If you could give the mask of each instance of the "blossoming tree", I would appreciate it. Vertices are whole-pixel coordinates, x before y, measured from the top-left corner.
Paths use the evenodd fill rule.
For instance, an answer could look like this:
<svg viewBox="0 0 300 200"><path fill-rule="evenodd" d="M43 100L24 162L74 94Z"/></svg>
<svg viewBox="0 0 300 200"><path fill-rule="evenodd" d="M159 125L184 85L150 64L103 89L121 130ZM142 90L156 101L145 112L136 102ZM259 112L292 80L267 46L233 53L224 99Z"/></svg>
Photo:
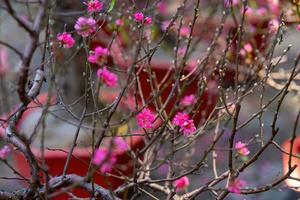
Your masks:
<svg viewBox="0 0 300 200"><path fill-rule="evenodd" d="M278 121L283 120L280 115L284 103L291 93L296 100L295 109L299 109L299 53L292 59L288 52L294 47L288 46L282 51L276 49L285 39L285 32L293 31L299 36L300 24L300 1L266 0L236 0L214 1L186 0L147 0L137 1L111 0L107 1L97 0L75 1L25 0L19 1L2 0L0 4L0 10L7 20L15 22L19 31L27 37L24 46L18 47L19 38L0 39L1 116L0 121L1 144L0 157L3 165L13 173L13 178L1 173L1 179L18 182L22 189L12 188L16 191L0 190L0 199L109 199L206 199L210 198L219 200L266 192L270 190L285 189L284 181L288 179L300 180L292 174L299 170L299 166L293 164L292 159L298 156L293 153L300 112L290 122L294 128L285 138L290 138L291 149L287 150L282 148L277 140L281 131ZM274 155L281 153L289 156L288 169L259 185L249 182L244 178L253 166L259 166L264 153L271 150ZM250 110L245 117L249 97L256 106L256 110ZM246 135L242 133L254 122L253 132ZM0 29L10 29L10 23L0 23ZM265 117L273 105L273 113L270 120ZM267 120L271 121L271 128L263 126ZM273 91L273 96L268 95L268 91ZM78 188L86 192L78 192Z"/></svg>

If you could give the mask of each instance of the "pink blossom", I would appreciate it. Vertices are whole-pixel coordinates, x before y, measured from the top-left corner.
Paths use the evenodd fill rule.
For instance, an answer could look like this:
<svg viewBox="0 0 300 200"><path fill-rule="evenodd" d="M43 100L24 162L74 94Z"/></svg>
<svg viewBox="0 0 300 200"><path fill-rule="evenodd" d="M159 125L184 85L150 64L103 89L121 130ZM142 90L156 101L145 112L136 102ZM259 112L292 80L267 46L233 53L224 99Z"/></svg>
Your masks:
<svg viewBox="0 0 300 200"><path fill-rule="evenodd" d="M253 47L252 47L251 43L246 43L243 48L247 53L251 53L253 51Z"/></svg>
<svg viewBox="0 0 300 200"><path fill-rule="evenodd" d="M267 9L263 7L259 8L256 10L257 15L262 16L262 17L267 14Z"/></svg>
<svg viewBox="0 0 300 200"><path fill-rule="evenodd" d="M96 64L102 61L109 55L109 52L107 48L104 48L100 46L96 47L92 53L91 52L88 58L88 60L91 64L92 63Z"/></svg>
<svg viewBox="0 0 300 200"><path fill-rule="evenodd" d="M189 186L190 182L189 184L189 180L188 177L184 176L185 177L182 177L174 182L174 185L177 191L183 190L184 189Z"/></svg>
<svg viewBox="0 0 300 200"><path fill-rule="evenodd" d="M121 19L117 19L115 22L116 25L119 26L123 26L124 25L124 21Z"/></svg>
<svg viewBox="0 0 300 200"><path fill-rule="evenodd" d="M139 23L142 23L144 19L144 14L140 12L138 12L134 14L134 20Z"/></svg>
<svg viewBox="0 0 300 200"><path fill-rule="evenodd" d="M240 54L244 56L247 54L245 53L251 53L253 51L253 47L252 47L251 43L247 43L247 45L246 43L240 51Z"/></svg>
<svg viewBox="0 0 300 200"><path fill-rule="evenodd" d="M157 5L157 9L160 14L162 15L166 15L167 11L167 4L164 2L159 2Z"/></svg>
<svg viewBox="0 0 300 200"><path fill-rule="evenodd" d="M70 48L74 46L75 41L71 35L71 34L65 32L63 33L58 33L57 35L57 39L62 47L65 48Z"/></svg>
<svg viewBox="0 0 300 200"><path fill-rule="evenodd" d="M300 31L300 24L298 25L297 26L297 30Z"/></svg>
<svg viewBox="0 0 300 200"><path fill-rule="evenodd" d="M166 31L169 26L170 26L170 27L174 25L174 23L171 24L171 21L167 20L165 21L163 21L161 27L162 30L165 31Z"/></svg>
<svg viewBox="0 0 300 200"><path fill-rule="evenodd" d="M155 119L155 117L153 113L147 108L143 109L137 116L137 123L139 127L147 129L151 129L153 127L153 123Z"/></svg>
<svg viewBox="0 0 300 200"><path fill-rule="evenodd" d="M88 36L96 31L96 24L97 24L95 20L91 17L88 18L84 17L79 17L76 22L75 26L74 26L77 33L83 37L88 37Z"/></svg>
<svg viewBox="0 0 300 200"><path fill-rule="evenodd" d="M0 150L0 159L6 159L6 158L10 152L10 148L6 145L1 149Z"/></svg>
<svg viewBox="0 0 300 200"><path fill-rule="evenodd" d="M114 153L113 152L109 152L105 149L99 149L97 150L96 150L94 155L92 161L93 164L99 166L102 173L106 173L111 172L114 165L116 164L117 160L117 159Z"/></svg>
<svg viewBox="0 0 300 200"><path fill-rule="evenodd" d="M180 102L180 105L184 107L187 107L192 105L196 102L196 98L194 94L190 94L192 95L187 95L182 98Z"/></svg>
<svg viewBox="0 0 300 200"><path fill-rule="evenodd" d="M238 141L235 145L235 149L236 149L238 153L244 156L250 155L249 154L250 152L246 146L246 144L240 141Z"/></svg>
<svg viewBox="0 0 300 200"><path fill-rule="evenodd" d="M150 25L152 22L152 18L150 17L146 17L145 19L145 23L146 25Z"/></svg>
<svg viewBox="0 0 300 200"><path fill-rule="evenodd" d="M194 124L193 120L189 119L189 118L188 114L182 112L178 112L173 119L172 124L180 127L180 131L182 131L184 135L184 136L188 136L195 132L196 128Z"/></svg>
<svg viewBox="0 0 300 200"><path fill-rule="evenodd" d="M117 85L118 77L117 75L113 73L106 69L108 68L104 67L103 69L98 69L97 73L97 77L101 80L102 80L104 84L108 87L113 87Z"/></svg>
<svg viewBox="0 0 300 200"><path fill-rule="evenodd" d="M279 27L279 21L276 19L272 19L274 20L269 21L269 26L270 30L272 33L276 33Z"/></svg>
<svg viewBox="0 0 300 200"><path fill-rule="evenodd" d="M187 26L182 26L179 32L179 35L183 37L188 37L190 33L190 28Z"/></svg>
<svg viewBox="0 0 300 200"><path fill-rule="evenodd" d="M278 0L268 0L268 4L269 8L274 15L279 15L281 11L280 7L279 2Z"/></svg>
<svg viewBox="0 0 300 200"><path fill-rule="evenodd" d="M99 0L93 0L83 3L89 7L87 9L89 13L96 12L97 12L101 11L103 7L103 3L98 1Z"/></svg>
<svg viewBox="0 0 300 200"><path fill-rule="evenodd" d="M119 150L123 152L127 151L129 148L127 143L123 138L119 137L115 137L113 140L113 143L115 147Z"/></svg>
<svg viewBox="0 0 300 200"><path fill-rule="evenodd" d="M245 14L245 16L250 17L252 17L254 13L253 9L250 7L246 7ZM244 10L244 8L241 9L241 14L243 14Z"/></svg>
<svg viewBox="0 0 300 200"><path fill-rule="evenodd" d="M178 54L179 56L183 57L186 51L186 47L181 47L179 48L178 49Z"/></svg>
<svg viewBox="0 0 300 200"><path fill-rule="evenodd" d="M241 192L241 188L246 186L246 182L242 180L237 180L237 179L235 180L230 182L229 184L228 191L233 193L240 194Z"/></svg>
<svg viewBox="0 0 300 200"><path fill-rule="evenodd" d="M224 0L225 5L226 7L230 7L231 5L231 0ZM232 0L232 6L237 6L239 4L240 0Z"/></svg>

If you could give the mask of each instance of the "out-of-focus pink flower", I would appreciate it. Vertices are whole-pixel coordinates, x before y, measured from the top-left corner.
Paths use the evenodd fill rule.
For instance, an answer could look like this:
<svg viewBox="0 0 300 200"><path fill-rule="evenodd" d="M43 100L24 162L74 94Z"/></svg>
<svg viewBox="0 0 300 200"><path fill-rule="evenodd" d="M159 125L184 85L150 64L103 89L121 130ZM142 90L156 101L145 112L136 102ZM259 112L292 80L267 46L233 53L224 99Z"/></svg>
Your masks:
<svg viewBox="0 0 300 200"><path fill-rule="evenodd" d="M170 21L168 20L164 21L163 21L161 25L161 29L164 31L166 31L167 27L170 25Z"/></svg>
<svg viewBox="0 0 300 200"><path fill-rule="evenodd" d="M298 25L297 26L297 30L300 31L300 24Z"/></svg>
<svg viewBox="0 0 300 200"><path fill-rule="evenodd" d="M71 34L65 32L63 33L58 33L57 35L57 39L62 47L65 48L72 48L74 45L75 41L71 35Z"/></svg>
<svg viewBox="0 0 300 200"><path fill-rule="evenodd" d="M6 144L1 150L0 148L0 159L6 159L6 158L9 154L11 150L10 149Z"/></svg>
<svg viewBox="0 0 300 200"><path fill-rule="evenodd" d="M182 26L179 32L179 35L182 37L188 37L190 33L190 28L187 26Z"/></svg>
<svg viewBox="0 0 300 200"><path fill-rule="evenodd" d="M76 22L75 26L74 27L77 32L77 33L83 37L88 37L88 36L96 31L96 21L91 17L88 18L84 17L79 17Z"/></svg>
<svg viewBox="0 0 300 200"><path fill-rule="evenodd" d="M251 43L247 43L243 46L243 50L244 48L247 53L251 53L253 51L253 47L252 47Z"/></svg>
<svg viewBox="0 0 300 200"><path fill-rule="evenodd" d="M161 3L160 1L157 5L157 9L159 13L159 14L163 15L163 16L167 14L167 4L166 3L161 1Z"/></svg>
<svg viewBox="0 0 300 200"><path fill-rule="evenodd" d="M121 19L117 19L115 22L116 25L119 26L123 26L124 25L124 21Z"/></svg>
<svg viewBox="0 0 300 200"><path fill-rule="evenodd" d="M117 150L119 150L123 152L127 151L129 148L127 143L123 138L119 137L115 137L113 140L113 143Z"/></svg>
<svg viewBox="0 0 300 200"><path fill-rule="evenodd" d="M140 12L136 12L134 15L134 20L139 23L142 23L144 19L144 14Z"/></svg>
<svg viewBox="0 0 300 200"><path fill-rule="evenodd" d="M117 75L113 73L106 69L108 68L104 67L102 68L104 69L98 69L97 73L97 77L101 80L102 80L104 84L108 87L113 87L117 85L118 77Z"/></svg>
<svg viewBox="0 0 300 200"><path fill-rule="evenodd" d="M236 149L238 153L244 156L250 155L249 154L250 152L246 146L246 144L240 141L238 141L235 145L235 149Z"/></svg>
<svg viewBox="0 0 300 200"><path fill-rule="evenodd" d="M281 11L279 1L277 0L268 0L268 4L270 11L271 9L272 14L277 16L279 15Z"/></svg>
<svg viewBox="0 0 300 200"><path fill-rule="evenodd" d="M93 164L100 167L100 172L104 173L108 173L111 172L113 167L116 163L117 159L114 153L113 152L109 152L105 149L99 149L97 150L96 150L94 155L92 161Z"/></svg>
<svg viewBox="0 0 300 200"><path fill-rule="evenodd" d="M90 1L83 3L89 7L87 9L89 13L96 12L97 12L101 11L103 7L103 3L98 1L99 0L90 0Z"/></svg>
<svg viewBox="0 0 300 200"><path fill-rule="evenodd" d="M256 10L257 15L261 16L262 17L267 14L268 11L267 10L265 7L261 7Z"/></svg>
<svg viewBox="0 0 300 200"><path fill-rule="evenodd" d="M91 52L88 58L88 60L91 64L92 63L96 64L102 62L109 54L109 52L107 48L104 48L100 46L96 47L92 53Z"/></svg>
<svg viewBox="0 0 300 200"><path fill-rule="evenodd" d="M251 43L246 43L240 51L240 54L244 56L247 54L245 53L251 53L253 51L253 47L252 47Z"/></svg>
<svg viewBox="0 0 300 200"><path fill-rule="evenodd" d="M188 114L182 112L178 112L173 119L172 124L180 127L180 131L182 131L184 135L184 136L188 136L195 132L196 128L194 124L193 120L189 119L189 118Z"/></svg>
<svg viewBox="0 0 300 200"><path fill-rule="evenodd" d="M137 116L137 123L139 127L147 129L151 129L153 126L153 125L155 118L154 114L147 108L143 109Z"/></svg>
<svg viewBox="0 0 300 200"><path fill-rule="evenodd" d="M5 75L6 75L7 72L9 67L8 65L8 61L7 52L5 48L2 48L0 45L0 75L1 77Z"/></svg>
<svg viewBox="0 0 300 200"><path fill-rule="evenodd" d="M251 18L254 14L254 12L252 8L250 7L246 7L245 16L249 18L250 17ZM244 8L241 9L241 14L243 14L244 10Z"/></svg>
<svg viewBox="0 0 300 200"><path fill-rule="evenodd" d="M246 186L246 182L242 180L235 179L235 180L230 182L228 187L228 191L233 193L240 194L241 192L241 188Z"/></svg>
<svg viewBox="0 0 300 200"><path fill-rule="evenodd" d="M145 19L145 23L146 25L150 25L152 22L152 18L150 17L146 17Z"/></svg>
<svg viewBox="0 0 300 200"><path fill-rule="evenodd" d="M184 107L187 107L192 105L196 102L196 98L194 94L190 94L192 95L187 95L182 98L180 102L180 105Z"/></svg>
<svg viewBox="0 0 300 200"><path fill-rule="evenodd" d="M280 25L278 20L276 19L271 20L269 22L269 26L270 30L272 33L276 33L278 31L279 25Z"/></svg>
<svg viewBox="0 0 300 200"><path fill-rule="evenodd" d="M231 5L231 0L224 0L225 5L226 7L230 7ZM232 0L232 6L237 6L240 2L240 0Z"/></svg>
<svg viewBox="0 0 300 200"><path fill-rule="evenodd" d="M177 180L175 180L174 185L177 191L183 190L184 189L189 186L190 183L188 177L184 176Z"/></svg>

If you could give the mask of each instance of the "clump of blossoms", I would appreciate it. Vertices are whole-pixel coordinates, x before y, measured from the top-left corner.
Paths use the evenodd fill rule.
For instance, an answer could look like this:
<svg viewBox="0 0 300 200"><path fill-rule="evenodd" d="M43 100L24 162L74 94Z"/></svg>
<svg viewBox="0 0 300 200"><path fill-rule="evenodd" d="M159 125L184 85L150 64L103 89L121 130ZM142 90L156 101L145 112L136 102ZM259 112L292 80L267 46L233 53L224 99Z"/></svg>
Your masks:
<svg viewBox="0 0 300 200"><path fill-rule="evenodd" d="M141 12L136 12L134 15L134 20L138 23L143 23L144 19L146 21L144 22L147 26L148 25L152 23L152 19L151 17L147 17L145 18L144 14Z"/></svg>
<svg viewBox="0 0 300 200"><path fill-rule="evenodd" d="M77 33L83 37L87 37L89 36L96 31L96 24L97 24L95 20L91 17L88 18L84 17L79 17L76 22L75 26L74 27L77 32Z"/></svg>
<svg viewBox="0 0 300 200"><path fill-rule="evenodd" d="M195 132L196 130L196 128L194 124L193 120L189 119L189 118L188 114L182 112L178 112L173 119L172 124L180 127L180 131L183 132L184 136L189 136Z"/></svg>
<svg viewBox="0 0 300 200"><path fill-rule="evenodd" d="M139 127L146 129L151 129L153 127L153 123L155 119L155 117L153 113L147 108L144 109L138 114L136 118L137 118L137 123Z"/></svg>
<svg viewBox="0 0 300 200"><path fill-rule="evenodd" d="M65 32L63 33L58 33L57 35L57 39L59 42L60 46L62 46L64 48L72 48L74 45L75 41L71 35L71 34Z"/></svg>
<svg viewBox="0 0 300 200"><path fill-rule="evenodd" d="M182 98L180 102L180 106L185 107L187 107L193 105L195 102L196 104L196 98L194 94L190 94L192 95L187 95Z"/></svg>
<svg viewBox="0 0 300 200"><path fill-rule="evenodd" d="M118 77L117 75L113 73L106 69L108 68L104 67L102 68L104 69L98 69L97 74L98 79L102 81L107 87L115 87L117 85Z"/></svg>
<svg viewBox="0 0 300 200"><path fill-rule="evenodd" d="M0 159L7 159L5 158L9 155L10 151L10 148L6 145L1 149L0 150Z"/></svg>
<svg viewBox="0 0 300 200"><path fill-rule="evenodd" d="M240 141L239 141L235 144L235 148L240 155L246 156L250 154L250 152L246 146L246 144Z"/></svg>
<svg viewBox="0 0 300 200"><path fill-rule="evenodd" d="M101 168L99 169L101 173L108 173L112 171L114 165L116 164L117 160L117 159L114 153L112 152L108 152L107 149L100 149L96 150L92 160L92 163L97 166Z"/></svg>
<svg viewBox="0 0 300 200"><path fill-rule="evenodd" d="M180 28L179 35L182 37L188 37L190 35L190 31L191 31L189 27L187 26L183 26Z"/></svg>
<svg viewBox="0 0 300 200"><path fill-rule="evenodd" d="M236 180L234 180L229 183L228 190L229 192L239 194L241 193L241 188L246 186L246 182L242 180L234 179Z"/></svg>
<svg viewBox="0 0 300 200"><path fill-rule="evenodd" d="M98 1L99 0L93 0L86 2L83 4L87 5L87 9L89 13L98 12L100 12L103 8L103 3Z"/></svg>
<svg viewBox="0 0 300 200"><path fill-rule="evenodd" d="M180 191L183 190L188 187L190 183L188 177L184 176L177 180L175 180L174 185L176 189L176 191Z"/></svg>
<svg viewBox="0 0 300 200"><path fill-rule="evenodd" d="M104 61L109 54L109 52L107 48L104 48L100 46L99 46L95 48L93 52L92 51L88 57L88 60L90 63L99 64Z"/></svg>

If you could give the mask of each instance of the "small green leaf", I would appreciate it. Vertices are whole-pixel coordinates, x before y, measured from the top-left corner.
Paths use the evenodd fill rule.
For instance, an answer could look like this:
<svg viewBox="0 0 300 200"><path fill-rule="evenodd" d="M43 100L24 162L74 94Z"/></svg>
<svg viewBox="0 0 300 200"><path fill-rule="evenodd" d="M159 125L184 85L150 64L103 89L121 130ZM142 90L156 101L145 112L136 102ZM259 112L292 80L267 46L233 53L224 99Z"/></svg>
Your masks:
<svg viewBox="0 0 300 200"><path fill-rule="evenodd" d="M110 6L108 10L108 12L111 12L113 9L115 5L116 0L112 0L110 4Z"/></svg>

